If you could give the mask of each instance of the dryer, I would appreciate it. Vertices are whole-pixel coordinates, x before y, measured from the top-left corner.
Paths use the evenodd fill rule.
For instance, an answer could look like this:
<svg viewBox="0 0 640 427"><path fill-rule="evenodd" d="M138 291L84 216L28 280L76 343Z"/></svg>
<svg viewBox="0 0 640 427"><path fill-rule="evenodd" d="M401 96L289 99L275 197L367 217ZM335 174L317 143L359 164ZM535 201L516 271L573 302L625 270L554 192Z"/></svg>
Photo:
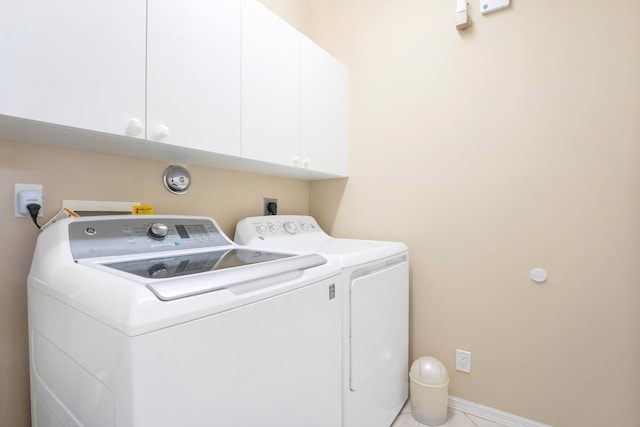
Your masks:
<svg viewBox="0 0 640 427"><path fill-rule="evenodd" d="M28 280L28 298L32 420L38 427L85 426L98 427L253 426L335 426L341 423L341 335L342 295L338 265L318 254L303 255L239 246L228 239L211 218L157 215L68 218L46 228L39 236Z"/></svg>
<svg viewBox="0 0 640 427"><path fill-rule="evenodd" d="M294 215L277 215L245 218L237 224L234 239L236 243L273 250L285 250L304 254L317 253L338 263L341 267L343 298L343 361L342 400L343 406L342 427L389 427L400 411L408 397L408 332L409 266L408 248L403 243L366 240L334 238L323 231L313 217Z"/></svg>

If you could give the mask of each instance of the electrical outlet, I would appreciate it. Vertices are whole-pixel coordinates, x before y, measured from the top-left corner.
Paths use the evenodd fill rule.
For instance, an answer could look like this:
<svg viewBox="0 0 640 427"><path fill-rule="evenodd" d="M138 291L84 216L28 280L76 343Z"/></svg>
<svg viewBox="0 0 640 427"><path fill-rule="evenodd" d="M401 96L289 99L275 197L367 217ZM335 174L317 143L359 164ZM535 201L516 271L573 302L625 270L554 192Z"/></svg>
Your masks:
<svg viewBox="0 0 640 427"><path fill-rule="evenodd" d="M26 207L30 198L39 199L38 205L40 203L41 208L37 216L42 218L44 209L43 202L43 185L39 184L28 184L14 183L14 217L30 217ZM22 194L28 198L22 203L25 206L21 206L20 193L22 192L26 192Z"/></svg>
<svg viewBox="0 0 640 427"><path fill-rule="evenodd" d="M471 371L471 353L467 351L456 349L456 370L463 372L470 373Z"/></svg>
<svg viewBox="0 0 640 427"><path fill-rule="evenodd" d="M263 215L276 215L278 206L277 205L277 199L273 198L269 198L265 197L264 199L263 197Z"/></svg>

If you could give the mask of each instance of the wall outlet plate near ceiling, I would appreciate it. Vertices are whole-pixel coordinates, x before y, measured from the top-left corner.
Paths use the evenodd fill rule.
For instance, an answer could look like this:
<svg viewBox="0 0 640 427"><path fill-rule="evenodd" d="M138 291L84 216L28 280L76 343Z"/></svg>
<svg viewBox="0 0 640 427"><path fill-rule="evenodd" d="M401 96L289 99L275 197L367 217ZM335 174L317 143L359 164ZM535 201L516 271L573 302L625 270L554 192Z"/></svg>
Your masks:
<svg viewBox="0 0 640 427"><path fill-rule="evenodd" d="M480 12L483 14L489 13L498 10L508 7L510 3L510 0L480 0Z"/></svg>

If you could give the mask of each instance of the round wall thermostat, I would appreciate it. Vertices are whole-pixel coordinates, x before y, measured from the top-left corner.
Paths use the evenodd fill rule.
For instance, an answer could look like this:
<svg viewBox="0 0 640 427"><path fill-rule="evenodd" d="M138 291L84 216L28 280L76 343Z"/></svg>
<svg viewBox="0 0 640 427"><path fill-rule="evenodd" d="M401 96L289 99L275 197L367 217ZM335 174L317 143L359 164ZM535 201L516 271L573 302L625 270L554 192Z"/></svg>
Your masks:
<svg viewBox="0 0 640 427"><path fill-rule="evenodd" d="M191 178L189 172L184 168L180 166L171 166L165 170L163 177L163 183L166 189L172 193L177 194L183 194L187 192L190 187L191 182Z"/></svg>

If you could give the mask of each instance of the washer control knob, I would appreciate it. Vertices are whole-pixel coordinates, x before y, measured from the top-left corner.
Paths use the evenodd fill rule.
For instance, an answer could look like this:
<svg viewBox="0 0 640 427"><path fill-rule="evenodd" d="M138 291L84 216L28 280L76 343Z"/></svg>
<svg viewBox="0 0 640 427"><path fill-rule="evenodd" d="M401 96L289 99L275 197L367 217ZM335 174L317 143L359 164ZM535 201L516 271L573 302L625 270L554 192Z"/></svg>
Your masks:
<svg viewBox="0 0 640 427"><path fill-rule="evenodd" d="M284 230L289 233L294 235L297 230L297 227L295 223L291 222L286 222L284 225Z"/></svg>
<svg viewBox="0 0 640 427"><path fill-rule="evenodd" d="M261 224L256 227L256 230L258 234L262 234L266 233L267 230L265 226Z"/></svg>
<svg viewBox="0 0 640 427"><path fill-rule="evenodd" d="M301 230L303 231L307 231L311 228L309 224L307 223L301 223Z"/></svg>
<svg viewBox="0 0 640 427"><path fill-rule="evenodd" d="M162 240L166 238L168 234L168 228L165 224L159 223L152 223L147 232L147 235L153 239L158 240Z"/></svg>

